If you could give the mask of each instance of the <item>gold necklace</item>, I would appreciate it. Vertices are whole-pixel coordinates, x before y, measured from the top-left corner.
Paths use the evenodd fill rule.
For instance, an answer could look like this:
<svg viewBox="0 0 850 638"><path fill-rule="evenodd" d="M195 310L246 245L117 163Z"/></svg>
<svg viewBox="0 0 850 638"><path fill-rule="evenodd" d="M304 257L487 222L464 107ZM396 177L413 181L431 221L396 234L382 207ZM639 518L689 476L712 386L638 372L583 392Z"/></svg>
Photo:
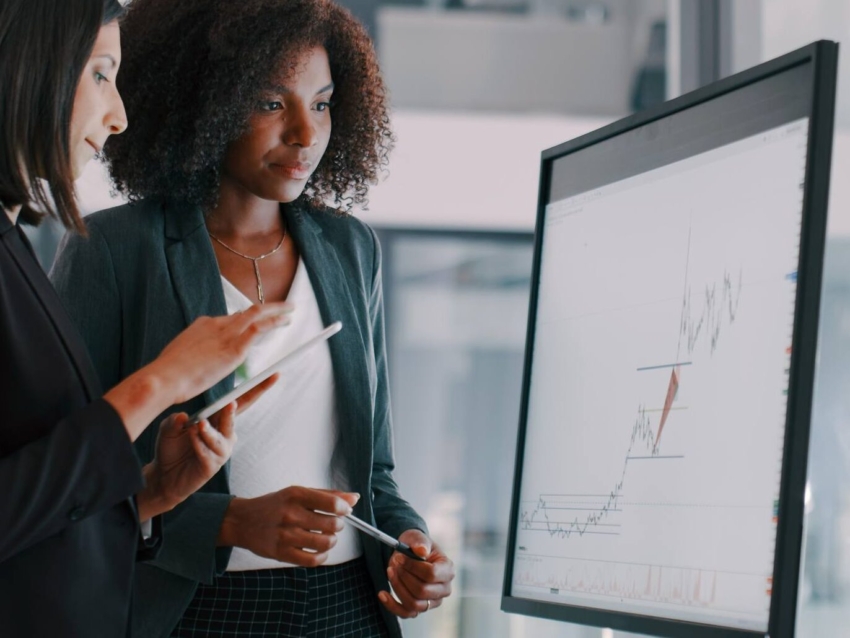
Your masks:
<svg viewBox="0 0 850 638"><path fill-rule="evenodd" d="M257 291L260 304L264 304L264 293L259 268L258 261L270 256L277 252L282 246L286 237L286 226L284 225L282 237L276 247L272 250L257 257L253 257L242 253L230 247L212 233L208 231L209 236L227 250L241 257L252 261L257 284Z"/></svg>

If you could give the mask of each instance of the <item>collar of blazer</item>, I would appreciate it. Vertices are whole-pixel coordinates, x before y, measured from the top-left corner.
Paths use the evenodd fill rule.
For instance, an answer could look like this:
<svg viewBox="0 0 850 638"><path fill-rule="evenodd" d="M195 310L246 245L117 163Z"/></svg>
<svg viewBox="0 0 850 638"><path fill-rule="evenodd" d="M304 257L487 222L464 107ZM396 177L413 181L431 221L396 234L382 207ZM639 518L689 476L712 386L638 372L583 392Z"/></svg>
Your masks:
<svg viewBox="0 0 850 638"><path fill-rule="evenodd" d="M16 227L12 224L11 220L5 210L0 205L0 235L5 234L10 231Z"/></svg>
<svg viewBox="0 0 850 638"><path fill-rule="evenodd" d="M103 395L98 377L84 344L77 331L40 264L25 233L17 225L13 225L3 210L0 214L0 238L7 246L9 253L28 282L33 292L49 318L73 363L88 400L93 401ZM20 241L15 241L15 233Z"/></svg>
<svg viewBox="0 0 850 638"><path fill-rule="evenodd" d="M369 476L372 460L372 407L373 386L376 382L374 366L368 364L371 327L369 297L370 291L360 290L358 283L359 274L343 266L335 244L335 232L325 232L312 213L302 207L287 207L285 211L287 226L311 280L324 325L340 320L344 329L328 341L333 366L338 418L340 424L337 451L354 490L364 490L367 486L360 484L359 477ZM217 263L211 241L205 231L203 211L198 207L164 202L163 207L165 219L166 253L172 279L187 325L201 315L217 316L226 314L226 306ZM205 402L210 403L234 387L232 375L204 393Z"/></svg>

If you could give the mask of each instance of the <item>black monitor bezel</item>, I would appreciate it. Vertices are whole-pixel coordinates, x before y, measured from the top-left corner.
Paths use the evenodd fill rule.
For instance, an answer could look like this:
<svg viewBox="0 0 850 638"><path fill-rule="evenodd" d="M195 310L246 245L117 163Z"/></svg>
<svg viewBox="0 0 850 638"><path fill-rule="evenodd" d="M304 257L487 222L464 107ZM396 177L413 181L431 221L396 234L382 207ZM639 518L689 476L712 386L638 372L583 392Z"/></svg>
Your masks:
<svg viewBox="0 0 850 638"><path fill-rule="evenodd" d="M640 112L573 140L542 152L535 235L533 265L516 456L501 609L508 612L670 638L748 638L769 635L774 638L794 635L803 525L805 484L816 355L831 159L838 50L838 43L822 40L648 110ZM772 594L767 633L528 599L511 595L528 405L545 214L549 193L551 170L554 160L755 83L803 64L812 64L811 110L803 204L803 213L786 420L785 445L781 480Z"/></svg>

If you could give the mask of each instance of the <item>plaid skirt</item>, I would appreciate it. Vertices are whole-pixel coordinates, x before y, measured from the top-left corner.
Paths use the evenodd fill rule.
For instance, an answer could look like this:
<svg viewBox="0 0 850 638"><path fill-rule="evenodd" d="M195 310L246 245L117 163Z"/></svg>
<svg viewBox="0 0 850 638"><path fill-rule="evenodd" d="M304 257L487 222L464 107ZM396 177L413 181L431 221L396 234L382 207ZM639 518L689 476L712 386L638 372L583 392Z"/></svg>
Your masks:
<svg viewBox="0 0 850 638"><path fill-rule="evenodd" d="M172 633L172 638L243 636L307 637L311 638L332 637L384 638L389 635L380 610L377 595L363 557L339 565L310 568L289 568L228 572L218 578L210 585L201 584L179 623Z"/></svg>

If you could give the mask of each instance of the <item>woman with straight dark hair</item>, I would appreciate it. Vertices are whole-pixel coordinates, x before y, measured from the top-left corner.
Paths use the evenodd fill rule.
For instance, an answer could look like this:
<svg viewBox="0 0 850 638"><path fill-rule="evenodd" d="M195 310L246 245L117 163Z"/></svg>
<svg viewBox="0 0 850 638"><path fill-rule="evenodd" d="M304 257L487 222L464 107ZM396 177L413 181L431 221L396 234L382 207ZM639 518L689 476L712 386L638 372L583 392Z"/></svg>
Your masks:
<svg viewBox="0 0 850 638"><path fill-rule="evenodd" d="M123 10L116 0L2 0L0 7L0 335L0 611L0 635L4 637L113 637L127 634L135 560L155 556L160 544L159 517L206 483L230 456L235 440L233 403L208 421L184 429L185 412L162 420L151 461L142 468L132 444L154 419L171 406L185 402L225 377L242 362L255 338L288 321L285 304L271 304L232 317L199 319L104 396L82 341L38 263L18 223L36 223L49 214L71 229L84 230L74 197L73 180L110 135L121 133L127 125L124 107L115 85L121 54L118 20ZM268 383L242 402L244 408L268 387ZM80 271L73 276L90 277L91 272Z"/></svg>

